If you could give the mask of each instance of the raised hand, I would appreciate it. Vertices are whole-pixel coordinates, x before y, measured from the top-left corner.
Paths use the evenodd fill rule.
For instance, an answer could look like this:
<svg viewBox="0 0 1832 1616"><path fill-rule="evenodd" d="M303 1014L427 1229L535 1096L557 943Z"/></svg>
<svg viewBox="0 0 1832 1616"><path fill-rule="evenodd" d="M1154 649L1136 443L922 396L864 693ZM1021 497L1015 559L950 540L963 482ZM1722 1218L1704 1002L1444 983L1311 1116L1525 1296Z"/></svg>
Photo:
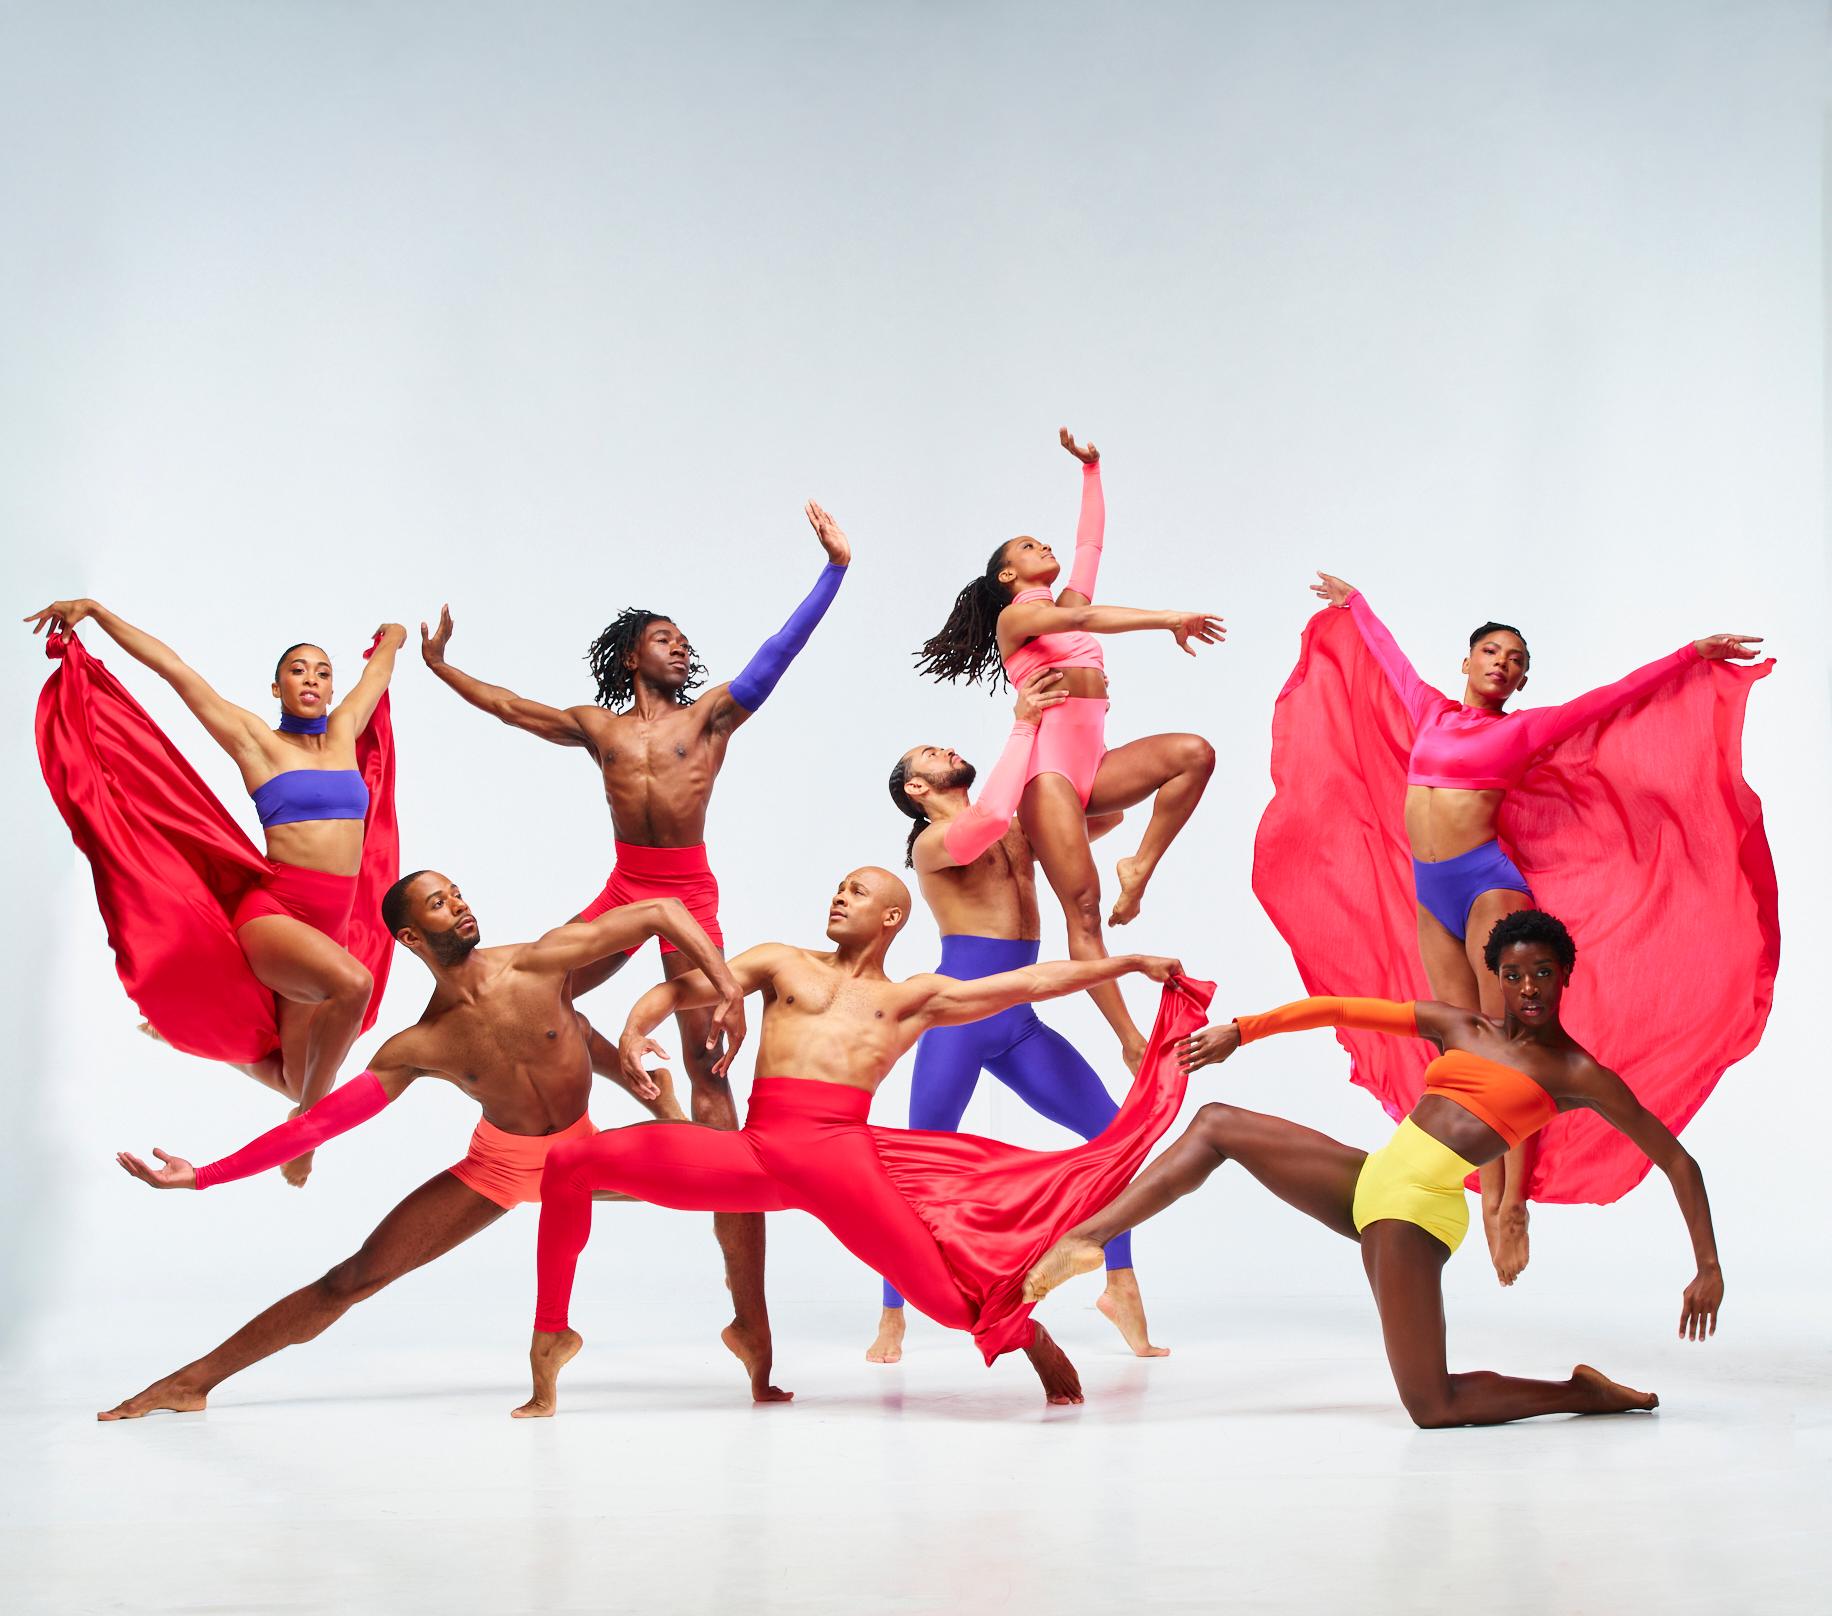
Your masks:
<svg viewBox="0 0 1832 1616"><path fill-rule="evenodd" d="M1695 641L1694 648L1704 660L1752 660L1760 654L1756 648L1762 643L1762 637L1725 633L1720 633Z"/></svg>
<svg viewBox="0 0 1832 1616"><path fill-rule="evenodd" d="M75 626L96 611L96 604L92 599L80 598L54 602L39 611L29 614L22 621L32 624L32 633L36 636L48 626L53 633L61 633Z"/></svg>
<svg viewBox="0 0 1832 1616"><path fill-rule="evenodd" d="M116 1162L133 1177L157 1189L195 1189L196 1175L192 1163L155 1147L153 1153L163 1165L158 1168L151 1167L133 1154L125 1152L117 1153Z"/></svg>
<svg viewBox="0 0 1832 1616"><path fill-rule="evenodd" d="M406 642L407 634L404 626L398 623L382 623L376 632L381 636L380 646L392 649L400 647Z"/></svg>
<svg viewBox="0 0 1832 1616"><path fill-rule="evenodd" d="M1344 607L1354 589L1343 580L1332 575L1319 571L1317 576L1322 582L1309 585L1310 590L1331 607Z"/></svg>
<svg viewBox="0 0 1832 1616"><path fill-rule="evenodd" d="M1230 1057L1240 1046L1238 1023L1230 1021L1205 1027L1181 1040L1176 1047L1180 1068L1187 1074L1207 1065L1221 1063Z"/></svg>
<svg viewBox="0 0 1832 1616"><path fill-rule="evenodd" d="M1137 970L1153 981L1164 982L1183 974L1183 969L1179 960L1170 957L1138 956Z"/></svg>
<svg viewBox="0 0 1832 1616"><path fill-rule="evenodd" d="M814 529L817 538L833 564L844 566L851 562L850 541L831 516L817 502L809 501L805 506L805 513Z"/></svg>
<svg viewBox="0 0 1832 1616"><path fill-rule="evenodd" d="M1192 656L1196 654L1190 643L1192 639L1205 644L1218 644L1226 639L1226 631L1221 618L1205 613L1174 613L1170 629L1179 649Z"/></svg>
<svg viewBox="0 0 1832 1616"><path fill-rule="evenodd" d="M1077 444L1067 428L1063 427L1059 431L1059 440L1062 446L1085 464L1096 464L1100 457L1098 449L1090 441L1085 447Z"/></svg>
<svg viewBox="0 0 1832 1616"><path fill-rule="evenodd" d="M448 605L442 605L436 632L429 632L426 622L422 620L420 627L422 638L421 648L423 660L428 667L436 667L444 664L446 648L453 632L453 623Z"/></svg>
<svg viewBox="0 0 1832 1616"><path fill-rule="evenodd" d="M1701 1270L1687 1287L1683 1295L1679 1335L1681 1339L1702 1342L1715 1333L1718 1313L1723 1299L1724 1287L1721 1271L1714 1268L1708 1273Z"/></svg>
<svg viewBox="0 0 1832 1616"><path fill-rule="evenodd" d="M1021 722L1038 723L1042 712L1067 700L1067 693L1056 688L1062 681L1063 674L1061 669L1041 669L1029 676L1020 687L1014 706L1014 718Z"/></svg>

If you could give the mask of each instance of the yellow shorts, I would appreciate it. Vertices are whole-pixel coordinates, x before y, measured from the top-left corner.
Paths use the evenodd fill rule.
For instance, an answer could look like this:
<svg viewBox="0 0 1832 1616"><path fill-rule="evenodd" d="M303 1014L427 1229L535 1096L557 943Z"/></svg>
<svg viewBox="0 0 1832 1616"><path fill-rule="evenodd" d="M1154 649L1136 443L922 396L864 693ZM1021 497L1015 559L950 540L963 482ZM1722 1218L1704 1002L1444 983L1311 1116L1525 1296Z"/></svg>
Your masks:
<svg viewBox="0 0 1832 1616"><path fill-rule="evenodd" d="M1420 1129L1409 1118L1402 1121L1389 1143L1367 1156L1355 1188L1351 1217L1358 1234L1369 1224L1382 1219L1396 1219L1416 1224L1455 1251L1465 1236L1469 1222L1464 1181L1474 1166Z"/></svg>

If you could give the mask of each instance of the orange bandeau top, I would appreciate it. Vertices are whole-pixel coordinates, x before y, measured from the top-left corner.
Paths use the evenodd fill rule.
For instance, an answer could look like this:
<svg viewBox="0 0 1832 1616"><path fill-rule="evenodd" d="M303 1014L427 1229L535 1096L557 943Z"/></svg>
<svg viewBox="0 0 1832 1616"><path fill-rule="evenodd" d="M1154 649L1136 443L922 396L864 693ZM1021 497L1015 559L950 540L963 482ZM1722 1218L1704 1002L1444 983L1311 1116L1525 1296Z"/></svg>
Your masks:
<svg viewBox="0 0 1832 1616"><path fill-rule="evenodd" d="M1556 1102L1537 1082L1521 1071L1460 1049L1440 1055L1427 1066L1423 1094L1441 1094L1486 1123L1513 1148L1557 1116ZM1347 1026L1405 1037L1418 1036L1414 1004L1366 998L1314 997L1282 1006L1266 1013L1236 1017L1243 1045L1277 1033L1328 1026Z"/></svg>

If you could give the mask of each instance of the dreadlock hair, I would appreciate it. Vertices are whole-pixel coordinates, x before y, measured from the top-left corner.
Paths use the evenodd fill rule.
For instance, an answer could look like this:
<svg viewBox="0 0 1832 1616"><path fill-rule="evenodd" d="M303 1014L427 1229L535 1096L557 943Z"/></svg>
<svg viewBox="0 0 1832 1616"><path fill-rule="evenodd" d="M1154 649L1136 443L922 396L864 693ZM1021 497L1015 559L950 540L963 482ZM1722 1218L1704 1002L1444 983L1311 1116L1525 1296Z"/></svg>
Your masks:
<svg viewBox="0 0 1832 1616"><path fill-rule="evenodd" d="M1512 625L1491 620L1485 623L1472 632L1469 638L1469 647L1472 651L1480 640L1497 631L1509 633L1521 642L1523 649L1524 665L1530 668L1531 655L1524 637L1520 630Z"/></svg>
<svg viewBox="0 0 1832 1616"><path fill-rule="evenodd" d="M990 694L1007 682L997 644L997 619L1010 602L1010 592L997 576L1006 565L1006 544L1002 543L993 553L983 574L961 590L942 629L928 639L916 655L918 672L949 682L964 679L971 684L987 679Z"/></svg>
<svg viewBox="0 0 1832 1616"><path fill-rule="evenodd" d="M286 663L296 651L306 648L319 648L316 642L298 642L284 650L276 665L274 675L274 682L278 683L280 674Z"/></svg>
<svg viewBox="0 0 1832 1616"><path fill-rule="evenodd" d="M404 875L389 888L382 898L380 907L383 922L390 936L394 937L410 923L407 907L407 891L420 877L433 872L423 869Z"/></svg>
<svg viewBox="0 0 1832 1616"><path fill-rule="evenodd" d="M906 844L906 867L913 867L913 852L916 841L929 824L928 817L919 804L908 796L905 788L908 777L908 769L904 759L899 759L889 775L889 789L892 801L902 813L915 821L909 832Z"/></svg>
<svg viewBox="0 0 1832 1616"><path fill-rule="evenodd" d="M616 709L631 703L634 693L634 670L625 662L637 649L644 631L653 623L674 621L669 615L631 607L621 612L589 646L585 659L595 680L598 705ZM696 653L689 648L688 677L676 693L676 701L683 706L692 704L689 692L705 681L707 671Z"/></svg>
<svg viewBox="0 0 1832 1616"><path fill-rule="evenodd" d="M1529 908L1508 913L1495 923L1484 945L1483 956L1486 967L1493 973L1498 974L1500 956L1508 947L1525 943L1539 943L1550 948L1561 967L1568 972L1573 969L1577 950L1569 932L1561 921L1546 912Z"/></svg>

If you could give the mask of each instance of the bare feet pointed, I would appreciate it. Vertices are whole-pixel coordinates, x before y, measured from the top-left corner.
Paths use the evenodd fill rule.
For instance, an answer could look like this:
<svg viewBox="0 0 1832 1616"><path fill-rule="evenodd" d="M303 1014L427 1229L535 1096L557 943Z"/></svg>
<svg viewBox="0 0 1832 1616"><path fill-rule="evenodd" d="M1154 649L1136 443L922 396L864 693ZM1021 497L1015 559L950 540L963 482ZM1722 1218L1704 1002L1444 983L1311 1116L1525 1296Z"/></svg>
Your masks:
<svg viewBox="0 0 1832 1616"><path fill-rule="evenodd" d="M1107 1287L1096 1300L1096 1307L1118 1330L1134 1355L1143 1358L1168 1357L1170 1349L1156 1346L1150 1342L1143 1303L1135 1275L1130 1268L1109 1270Z"/></svg>
<svg viewBox="0 0 1832 1616"><path fill-rule="evenodd" d="M1034 1322L1034 1335L1031 1344L1024 1349L1043 1386L1047 1402L1053 1405L1079 1405L1085 1401L1078 1373L1072 1363L1043 1326Z"/></svg>
<svg viewBox="0 0 1832 1616"><path fill-rule="evenodd" d="M767 1333L760 1338L750 1329L735 1320L721 1332L721 1341L743 1364L750 1378L752 1398L755 1403L785 1403L791 1401L794 1393L782 1390L769 1382L772 1365L772 1346Z"/></svg>
<svg viewBox="0 0 1832 1616"><path fill-rule="evenodd" d="M882 1311L877 1337L864 1354L868 1362L882 1364L900 1363L905 1332L905 1309L901 1307L885 1307Z"/></svg>
<svg viewBox="0 0 1832 1616"><path fill-rule="evenodd" d="M1101 1266L1104 1261L1104 1254L1100 1245L1084 1238L1071 1235L1066 1236L1047 1252L1027 1274L1024 1281L1022 1295L1026 1302L1039 1302L1068 1279Z"/></svg>
<svg viewBox="0 0 1832 1616"><path fill-rule="evenodd" d="M1637 1390L1613 1381L1592 1366L1581 1364L1575 1366L1571 1377L1575 1389L1584 1394L1590 1406L1584 1411L1601 1414L1655 1410L1660 1402L1656 1394Z"/></svg>
<svg viewBox="0 0 1832 1616"><path fill-rule="evenodd" d="M1116 866L1116 875L1120 885L1120 891L1111 910L1108 923L1114 926L1123 926L1139 916L1141 901L1152 872L1135 857L1120 859Z"/></svg>
<svg viewBox="0 0 1832 1616"><path fill-rule="evenodd" d="M512 1419L551 1418L557 1410L557 1382L560 1371L582 1349L582 1338L569 1328L555 1332L533 1331L529 1357L534 1391L528 1401L512 1410Z"/></svg>
<svg viewBox="0 0 1832 1616"><path fill-rule="evenodd" d="M126 1400L109 1410L98 1412L97 1421L108 1422L141 1418L150 1413L162 1411L179 1412L197 1412L206 1408L206 1394L171 1376L154 1384L136 1396Z"/></svg>

